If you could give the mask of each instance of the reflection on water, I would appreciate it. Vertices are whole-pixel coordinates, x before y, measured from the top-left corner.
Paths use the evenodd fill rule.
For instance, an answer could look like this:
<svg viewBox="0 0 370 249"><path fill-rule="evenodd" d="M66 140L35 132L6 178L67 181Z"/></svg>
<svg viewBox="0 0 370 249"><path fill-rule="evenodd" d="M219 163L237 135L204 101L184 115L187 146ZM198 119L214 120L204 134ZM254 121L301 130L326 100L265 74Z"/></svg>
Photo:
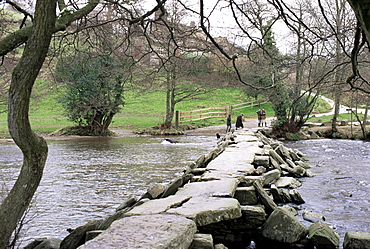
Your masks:
<svg viewBox="0 0 370 249"><path fill-rule="evenodd" d="M26 238L45 237L63 238L67 235L66 228L80 226L91 220L102 219L113 213L118 206L131 194L141 196L151 184L160 183L168 183L188 164L213 149L217 141L214 136L183 136L172 138L180 143L169 145L161 144L163 138L157 137L132 137L70 140L56 141L48 141L49 147L49 154L42 180L37 192L31 212L37 215L27 227ZM5 185L7 189L11 187L17 177L22 160L21 152L15 145L10 144L0 144L0 176L3 181L0 185Z"/></svg>
<svg viewBox="0 0 370 249"><path fill-rule="evenodd" d="M370 232L370 160L370 143L361 141L351 140L339 140L320 139L285 143L287 147L296 148L306 154L309 158L309 164L312 166L311 171L317 175L312 178L303 178L303 185L298 190L306 202L302 208L324 214L326 218L326 224L333 226L343 239L346 231L351 231Z"/></svg>

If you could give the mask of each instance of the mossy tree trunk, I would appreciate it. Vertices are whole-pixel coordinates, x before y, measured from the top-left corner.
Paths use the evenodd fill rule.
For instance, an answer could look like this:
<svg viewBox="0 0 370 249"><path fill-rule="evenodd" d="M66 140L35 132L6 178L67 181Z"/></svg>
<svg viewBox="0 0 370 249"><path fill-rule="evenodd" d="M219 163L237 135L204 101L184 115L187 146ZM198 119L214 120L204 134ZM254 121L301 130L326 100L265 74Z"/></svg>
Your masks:
<svg viewBox="0 0 370 249"><path fill-rule="evenodd" d="M46 57L53 33L63 30L67 27L74 21L89 14L99 4L99 0L89 0L85 6L74 12L68 13L56 20L56 5L57 1L37 0L33 25L18 30L0 40L0 55L4 56L26 42L26 45L22 56L12 75L12 81L9 90L8 115L8 125L9 131L14 141L21 150L23 154L23 164L17 180L11 190L1 204L0 209L0 249L6 248L12 233L26 210L41 180L47 156L48 150L45 140L32 131L28 115L29 111L30 96L36 78Z"/></svg>
<svg viewBox="0 0 370 249"><path fill-rule="evenodd" d="M9 92L8 115L8 128L13 139L23 154L23 164L17 180L10 192L0 207L0 249L5 248L19 220L20 220L28 206L40 182L47 156L48 150L45 140L37 135L32 131L28 115L31 91L39 71L46 57L54 28L56 16L56 1L38 0L36 6L35 19L31 37L29 38L22 56L12 75L12 80Z"/></svg>

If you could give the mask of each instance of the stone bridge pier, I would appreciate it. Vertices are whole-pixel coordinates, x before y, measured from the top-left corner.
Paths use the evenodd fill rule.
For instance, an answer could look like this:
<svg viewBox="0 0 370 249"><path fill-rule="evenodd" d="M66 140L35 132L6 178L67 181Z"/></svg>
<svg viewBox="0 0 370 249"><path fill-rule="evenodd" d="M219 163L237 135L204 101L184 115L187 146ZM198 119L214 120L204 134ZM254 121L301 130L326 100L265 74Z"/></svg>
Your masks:
<svg viewBox="0 0 370 249"><path fill-rule="evenodd" d="M131 197L123 203L114 214L102 221L93 221L72 231L60 244L60 248L100 249L135 248L159 249L240 248L310 248L327 246L332 249L339 246L339 236L325 224L320 216L311 213L312 226L306 227L296 218L297 212L293 207L285 204L292 203L296 206L305 202L296 189L301 185L299 177L312 177L305 156L298 151L289 149L280 143L265 136L260 131L238 130L223 136L213 150L187 166L179 176L166 186L159 184L153 186L140 198Z"/></svg>

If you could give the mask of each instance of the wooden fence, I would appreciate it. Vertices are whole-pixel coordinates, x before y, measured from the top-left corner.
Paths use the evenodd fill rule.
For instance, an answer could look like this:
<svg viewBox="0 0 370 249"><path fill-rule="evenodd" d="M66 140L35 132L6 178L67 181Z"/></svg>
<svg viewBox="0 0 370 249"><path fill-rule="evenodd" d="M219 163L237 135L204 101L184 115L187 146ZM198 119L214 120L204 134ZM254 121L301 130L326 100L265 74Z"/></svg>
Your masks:
<svg viewBox="0 0 370 249"><path fill-rule="evenodd" d="M220 117L224 118L226 117L228 113L234 113L232 112L239 109L246 108L256 106L258 106L265 103L269 102L263 99L258 99L258 100L241 103L229 106L221 107L208 108L196 110L186 111L176 111L176 126L179 123L189 122L207 119L207 118Z"/></svg>
<svg viewBox="0 0 370 249"><path fill-rule="evenodd" d="M256 106L258 106L262 104L268 103L268 101L264 99L256 99L258 100L242 103L241 103L233 105L230 106L231 111L232 111L245 108Z"/></svg>
<svg viewBox="0 0 370 249"><path fill-rule="evenodd" d="M196 110L186 111L176 112L176 116L178 116L179 123L189 122L201 120L209 118L218 117L225 117L229 111L229 107L225 106L227 107L220 107L208 108Z"/></svg>

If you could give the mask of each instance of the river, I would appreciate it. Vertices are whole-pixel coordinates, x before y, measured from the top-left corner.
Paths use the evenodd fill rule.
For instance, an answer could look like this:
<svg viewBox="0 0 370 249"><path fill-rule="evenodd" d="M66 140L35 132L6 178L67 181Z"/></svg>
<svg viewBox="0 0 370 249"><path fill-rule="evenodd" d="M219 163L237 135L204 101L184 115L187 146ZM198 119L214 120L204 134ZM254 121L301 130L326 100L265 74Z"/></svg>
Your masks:
<svg viewBox="0 0 370 249"><path fill-rule="evenodd" d="M64 238L68 233L66 229L81 225L91 220L102 219L112 214L119 205L131 194L141 196L153 183L168 183L189 163L212 150L217 142L215 136L182 136L170 138L179 141L174 145L167 145L161 144L162 138L149 136L112 138L60 140L49 140L49 155L45 168L44 175L36 194L23 231L22 245L27 244L32 238L41 237L47 237ZM370 168L370 143L351 140L334 140L321 139L285 143L287 147L296 148L306 154L310 159L309 164L313 166L311 170L317 175L312 178L302 178L303 186L298 189L306 203L298 207L302 210L309 210L321 213L326 217L326 223L333 227L343 238L346 231L357 231L370 232L369 216L370 188L369 172ZM22 157L18 148L12 143L0 143L0 173L2 189L9 189L14 182L19 172ZM348 197L349 192L352 196Z"/></svg>
<svg viewBox="0 0 370 249"><path fill-rule="evenodd" d="M130 195L142 196L151 184L162 183L168 183L189 163L212 150L217 144L216 136L187 136L171 137L177 144L161 144L163 138L147 136L133 137L61 140L57 141L53 140L48 141L49 153L41 183L37 191L24 227L22 245L28 243L31 238L49 237L62 238L68 235L67 228L73 228L84 224L88 221L105 218L114 213L116 208ZM18 175L22 160L21 151L12 143L0 143L0 150L1 159L0 164L0 176L2 189L10 189Z"/></svg>
<svg viewBox="0 0 370 249"><path fill-rule="evenodd" d="M370 143L357 140L342 140L318 139L316 140L305 140L294 142L288 142L284 145L291 148L295 148L306 154L309 159L308 163L312 166L311 171L317 175L311 178L304 178L300 179L303 183L298 190L306 202L299 207L303 210L308 210L323 214L325 217L325 223L332 227L341 237L341 246L346 232L351 231L370 232ZM307 227L311 224L306 223Z"/></svg>

